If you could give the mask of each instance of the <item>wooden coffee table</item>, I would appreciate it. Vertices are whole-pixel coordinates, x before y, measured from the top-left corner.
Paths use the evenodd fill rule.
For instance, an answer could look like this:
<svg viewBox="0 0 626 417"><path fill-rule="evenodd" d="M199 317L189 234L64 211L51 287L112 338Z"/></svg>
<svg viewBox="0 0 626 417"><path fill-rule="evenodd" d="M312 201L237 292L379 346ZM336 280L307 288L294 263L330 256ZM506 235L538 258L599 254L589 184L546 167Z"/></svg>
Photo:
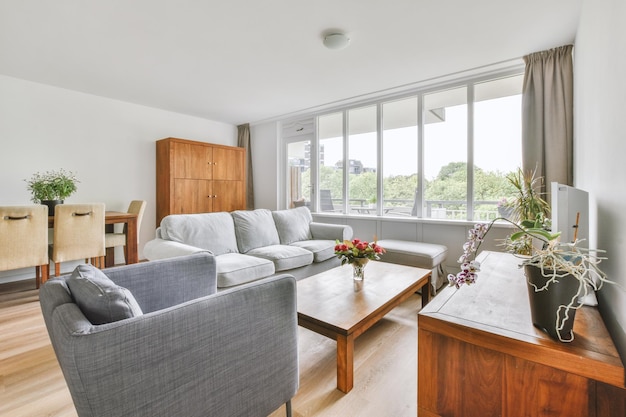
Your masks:
<svg viewBox="0 0 626 417"><path fill-rule="evenodd" d="M365 279L362 285L357 287L353 282L351 265L344 265L301 280L297 282L298 325L337 341L337 388L345 394L353 388L353 366L354 340L380 320L390 311L407 299L419 289L425 287L422 293L422 307L429 302L431 270L382 262L370 261L365 270Z"/></svg>

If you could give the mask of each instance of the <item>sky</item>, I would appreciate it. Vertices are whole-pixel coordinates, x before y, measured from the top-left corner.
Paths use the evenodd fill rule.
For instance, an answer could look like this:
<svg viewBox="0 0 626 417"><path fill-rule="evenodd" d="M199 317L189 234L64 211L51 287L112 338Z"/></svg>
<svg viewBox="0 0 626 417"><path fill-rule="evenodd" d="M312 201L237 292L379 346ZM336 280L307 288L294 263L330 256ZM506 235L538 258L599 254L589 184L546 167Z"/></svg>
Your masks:
<svg viewBox="0 0 626 417"><path fill-rule="evenodd" d="M499 171L505 173L515 170L521 165L521 94L490 100L476 102L474 110L474 138L475 142L474 165L486 171ZM467 142L466 105L446 107L445 114L445 122L427 124L424 130L425 178L430 179L436 177L442 167L451 162L467 162ZM417 127L410 127L383 131L384 175L409 175L416 172L417 149ZM376 132L350 136L350 159L360 160L365 167L376 168ZM342 144L340 138L324 140L325 165L331 166L342 159Z"/></svg>

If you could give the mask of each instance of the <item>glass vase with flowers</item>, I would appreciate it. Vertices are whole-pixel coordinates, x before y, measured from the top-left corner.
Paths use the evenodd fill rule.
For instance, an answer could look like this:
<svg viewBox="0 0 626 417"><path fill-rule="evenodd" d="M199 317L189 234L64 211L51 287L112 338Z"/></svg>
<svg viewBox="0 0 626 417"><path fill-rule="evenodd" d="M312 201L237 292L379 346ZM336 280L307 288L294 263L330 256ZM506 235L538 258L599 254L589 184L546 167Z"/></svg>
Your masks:
<svg viewBox="0 0 626 417"><path fill-rule="evenodd" d="M371 260L379 260L381 255L385 252L384 248L378 245L376 239L372 242L363 241L356 238L352 240L336 241L335 249L335 255L337 255L341 261L341 265L348 264L353 265L353 276L354 280L361 281L364 279L364 272L366 264Z"/></svg>

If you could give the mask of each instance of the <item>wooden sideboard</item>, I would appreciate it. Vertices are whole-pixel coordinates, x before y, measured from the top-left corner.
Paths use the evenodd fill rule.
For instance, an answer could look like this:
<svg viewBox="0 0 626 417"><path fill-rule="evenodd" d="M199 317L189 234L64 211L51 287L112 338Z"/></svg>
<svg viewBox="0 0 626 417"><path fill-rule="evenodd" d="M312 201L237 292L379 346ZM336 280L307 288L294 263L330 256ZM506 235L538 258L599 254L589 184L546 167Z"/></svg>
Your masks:
<svg viewBox="0 0 626 417"><path fill-rule="evenodd" d="M224 211L242 210L246 208L245 195L245 148L234 147L174 138L165 138L156 142L157 215L156 220L158 228L163 217L170 214L183 214Z"/></svg>
<svg viewBox="0 0 626 417"><path fill-rule="evenodd" d="M483 252L480 258L482 264L477 283L458 289L447 287L418 314L418 416L423 417L488 417L492 416L513 417L561 416L566 417L626 417L625 369L597 308L585 306L578 310L574 327L575 340L569 344L555 341L532 325L525 278L518 266L520 260L509 254L494 252Z"/></svg>

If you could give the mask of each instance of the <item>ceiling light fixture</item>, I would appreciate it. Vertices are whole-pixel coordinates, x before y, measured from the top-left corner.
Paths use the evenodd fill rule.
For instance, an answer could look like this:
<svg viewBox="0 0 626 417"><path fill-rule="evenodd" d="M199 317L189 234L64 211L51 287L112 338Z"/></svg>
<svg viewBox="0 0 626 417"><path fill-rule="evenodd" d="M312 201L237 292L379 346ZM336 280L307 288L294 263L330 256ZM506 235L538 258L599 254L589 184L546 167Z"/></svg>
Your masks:
<svg viewBox="0 0 626 417"><path fill-rule="evenodd" d="M323 44L329 49L337 50L342 49L348 46L350 42L350 38L348 38L345 34L341 33L331 33L326 35L323 40Z"/></svg>

